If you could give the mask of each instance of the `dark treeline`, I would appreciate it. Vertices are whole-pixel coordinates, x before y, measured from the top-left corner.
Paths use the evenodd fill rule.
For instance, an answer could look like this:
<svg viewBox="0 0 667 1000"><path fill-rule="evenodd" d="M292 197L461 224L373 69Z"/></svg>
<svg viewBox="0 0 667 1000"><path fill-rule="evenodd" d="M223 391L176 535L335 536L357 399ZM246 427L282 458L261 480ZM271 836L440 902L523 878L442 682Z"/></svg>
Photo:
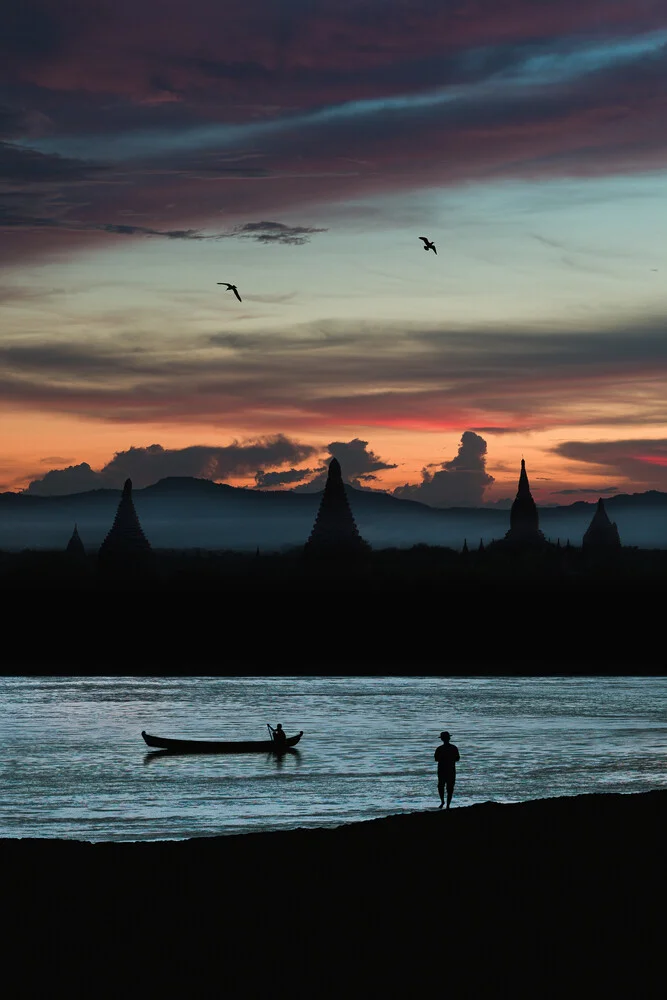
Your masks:
<svg viewBox="0 0 667 1000"><path fill-rule="evenodd" d="M230 551L153 550L144 563L102 568L96 555L30 551L0 554L0 597L4 614L4 673L351 674L598 674L662 674L666 667L660 612L667 576L667 551L624 548L594 557L577 548L549 546L533 551L496 547L460 552L445 548L417 546L410 549L382 549L347 558L308 558L301 549L280 553L252 554Z"/></svg>
<svg viewBox="0 0 667 1000"><path fill-rule="evenodd" d="M462 587L473 590L496 585L517 587L600 588L616 590L639 587L660 588L667 580L667 550L628 548L591 554L577 547L546 545L540 549L514 549L496 544L462 552L449 548L418 544L408 549L388 548L373 550L357 555L307 557L302 548L268 553L227 550L156 549L144 560L123 559L113 568L101 565L97 552L73 557L65 551L25 550L18 552L0 551L0 586L6 592L17 588L28 591L41 591L64 587L84 590L122 587L162 593L220 590L259 590L281 586L333 589L363 587L364 591L411 590L416 586Z"/></svg>

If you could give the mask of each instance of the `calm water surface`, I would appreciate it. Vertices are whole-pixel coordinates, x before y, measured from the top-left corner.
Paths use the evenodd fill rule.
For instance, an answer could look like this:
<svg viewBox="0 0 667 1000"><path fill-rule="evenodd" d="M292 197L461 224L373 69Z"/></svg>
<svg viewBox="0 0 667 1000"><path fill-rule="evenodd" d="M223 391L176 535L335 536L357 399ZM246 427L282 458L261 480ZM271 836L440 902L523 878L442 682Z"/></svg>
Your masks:
<svg viewBox="0 0 667 1000"><path fill-rule="evenodd" d="M438 806L433 754L441 729L448 729L461 754L453 806L492 800L505 802L589 792L634 792L667 787L667 678L596 678L270 677L212 678L0 677L0 837L68 838L91 841L180 839L219 834L332 825ZM272 755L153 757L141 738L141 729L159 735L205 739L265 739L267 722L280 721L289 735L304 730L298 752L277 761Z"/></svg>

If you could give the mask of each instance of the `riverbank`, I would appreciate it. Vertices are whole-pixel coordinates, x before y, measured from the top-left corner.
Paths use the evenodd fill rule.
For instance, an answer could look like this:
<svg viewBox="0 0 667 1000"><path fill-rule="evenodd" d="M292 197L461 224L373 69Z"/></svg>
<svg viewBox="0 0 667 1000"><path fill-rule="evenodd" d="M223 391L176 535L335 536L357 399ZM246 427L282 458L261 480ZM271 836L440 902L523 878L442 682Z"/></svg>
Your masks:
<svg viewBox="0 0 667 1000"><path fill-rule="evenodd" d="M309 993L319 997L437 989L471 997L583 995L661 995L665 922L667 790L630 795L588 795L504 805L488 803L446 811L420 812L335 828L195 839L181 842L90 844L76 841L0 840L0 863L6 879L5 912L12 915L8 955L24 954L23 978L42 977L42 985L99 992L113 983L126 997L157 990L169 995L210 988L236 997Z"/></svg>

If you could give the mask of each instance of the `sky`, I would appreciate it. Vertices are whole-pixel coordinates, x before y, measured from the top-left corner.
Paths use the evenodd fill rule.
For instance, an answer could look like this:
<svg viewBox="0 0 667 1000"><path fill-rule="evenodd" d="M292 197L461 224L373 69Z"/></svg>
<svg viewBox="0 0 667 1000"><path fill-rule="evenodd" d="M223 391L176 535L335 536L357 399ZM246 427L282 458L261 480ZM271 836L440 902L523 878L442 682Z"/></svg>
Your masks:
<svg viewBox="0 0 667 1000"><path fill-rule="evenodd" d="M6 0L0 15L0 490L50 494L121 485L128 474L138 488L170 475L198 476L255 488L321 489L328 460L335 454L351 484L441 506L505 504L514 497L523 456L537 503L558 504L667 487L667 130L667 0L558 0L243 0L117 0L112 4L75 0ZM422 234L435 242L437 254L423 248ZM218 281L237 285L241 302Z"/></svg>

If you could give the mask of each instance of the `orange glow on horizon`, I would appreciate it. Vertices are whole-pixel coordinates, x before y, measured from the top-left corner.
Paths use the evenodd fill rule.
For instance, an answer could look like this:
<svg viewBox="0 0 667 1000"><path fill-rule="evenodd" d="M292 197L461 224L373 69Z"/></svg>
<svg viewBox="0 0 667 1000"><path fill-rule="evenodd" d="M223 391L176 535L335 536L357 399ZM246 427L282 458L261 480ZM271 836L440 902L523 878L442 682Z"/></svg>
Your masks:
<svg viewBox="0 0 667 1000"><path fill-rule="evenodd" d="M165 449L180 449L195 445L224 446L276 433L276 427L267 427L263 436L254 429L215 427L209 424L184 426L103 423L66 416L27 412L0 415L0 432L5 443L0 461L0 481L3 491L20 491L52 469L87 463L98 472L119 452L160 443ZM614 487L620 492L633 492L651 488L649 474L646 484L633 484L622 476L579 462L573 462L550 452L563 436L555 433L494 433L486 430L480 435L487 441L486 470L496 480L484 491L484 502L513 498L516 492L521 458L525 457L532 493L538 503L570 503L577 499L596 499L600 491ZM296 468L314 468L329 455L326 446L330 441L349 441L356 436L368 442L368 446L384 463L396 463L397 468L379 471L372 487L391 491L406 484L420 484L424 468L432 472L456 458L462 432L469 428L414 428L385 426L374 429L369 427L329 426L325 434L287 433L295 440L321 448L321 454L298 464ZM667 468L667 456L641 456L648 468ZM600 440L599 430L576 428L578 439ZM253 476L228 476L230 484L254 486ZM630 436L633 428L614 428L615 436Z"/></svg>

